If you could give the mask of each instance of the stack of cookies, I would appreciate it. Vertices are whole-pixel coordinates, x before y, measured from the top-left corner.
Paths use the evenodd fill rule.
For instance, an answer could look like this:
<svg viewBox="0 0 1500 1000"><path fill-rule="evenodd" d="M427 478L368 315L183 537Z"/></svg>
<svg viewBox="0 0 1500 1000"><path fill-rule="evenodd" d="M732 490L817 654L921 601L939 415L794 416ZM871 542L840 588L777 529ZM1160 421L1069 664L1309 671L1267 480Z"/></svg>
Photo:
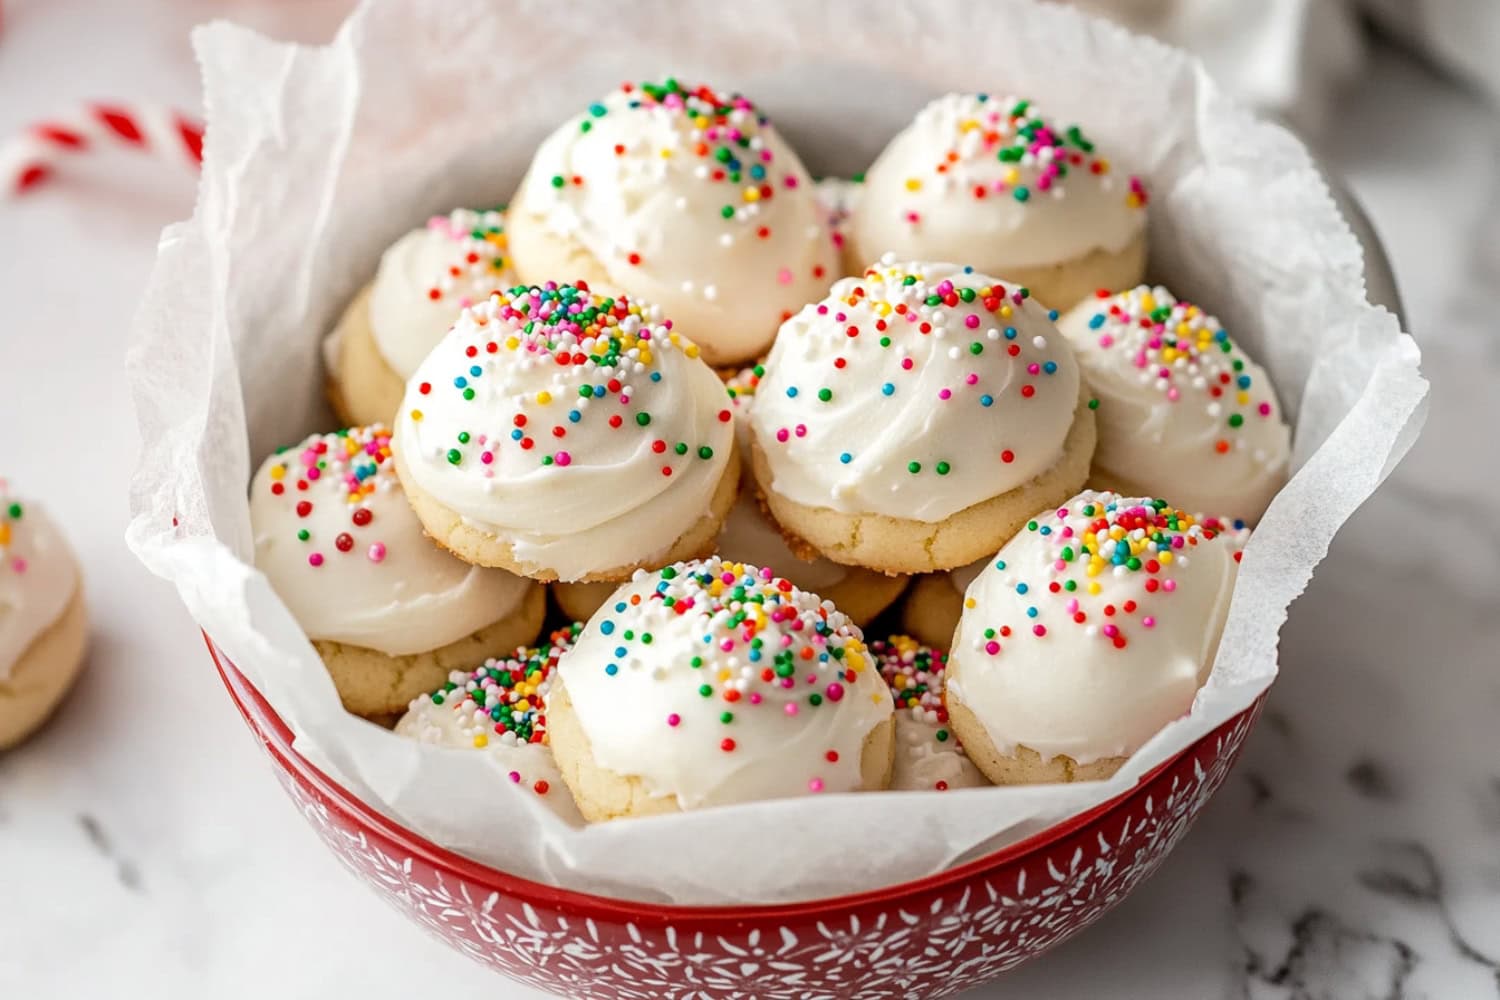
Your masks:
<svg viewBox="0 0 1500 1000"><path fill-rule="evenodd" d="M397 240L327 340L329 398L348 428L314 436L267 460L251 487L258 564L309 633L349 710L426 743L509 755L514 781L572 800L590 822L802 794L1090 779L1107 776L1164 725L1188 711L1213 662L1245 536L1287 476L1290 434L1267 378L1208 313L1145 279L1147 188L1114 167L1077 126L1051 124L1030 101L970 94L934 100L879 156L861 183L815 181L763 112L745 96L670 81L622 86L567 121L540 145L509 209L456 210ZM540 645L550 587L556 628Z"/></svg>

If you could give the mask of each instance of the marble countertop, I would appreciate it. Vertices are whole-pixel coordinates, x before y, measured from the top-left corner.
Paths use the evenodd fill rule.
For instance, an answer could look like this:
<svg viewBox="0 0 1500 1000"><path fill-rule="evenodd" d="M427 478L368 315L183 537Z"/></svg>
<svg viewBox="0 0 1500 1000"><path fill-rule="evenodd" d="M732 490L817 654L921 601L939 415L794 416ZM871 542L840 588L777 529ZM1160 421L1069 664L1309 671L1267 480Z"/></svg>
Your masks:
<svg viewBox="0 0 1500 1000"><path fill-rule="evenodd" d="M1399 55L1382 51L1319 148L1364 203L1386 242L1433 388L1428 430L1409 457L1343 532L1283 631L1283 674L1238 769L1163 870L1115 911L1072 941L972 998L1112 998L1468 998L1500 995L1500 670L1500 533L1487 502L1500 487L1492 428L1500 424L1500 336L1488 292L1499 282L1500 123L1477 99ZM406 997L439 989L445 997L540 997L493 976L422 935L336 865L290 805L220 687L196 631L171 590L141 570L121 541L127 515L123 487L138 445L122 366L125 331L161 225L191 211L189 184L165 167L124 155L83 163L58 185L0 209L0 463L21 489L46 500L82 551L96 626L89 671L57 720L39 738L0 758L0 997ZM94 13L24 1L9 7L0 45L0 134L85 96L136 95L192 108L198 85L184 35L187 25L219 12L288 36L321 38L342 12L343 0L286 5L188 2L98 6Z"/></svg>

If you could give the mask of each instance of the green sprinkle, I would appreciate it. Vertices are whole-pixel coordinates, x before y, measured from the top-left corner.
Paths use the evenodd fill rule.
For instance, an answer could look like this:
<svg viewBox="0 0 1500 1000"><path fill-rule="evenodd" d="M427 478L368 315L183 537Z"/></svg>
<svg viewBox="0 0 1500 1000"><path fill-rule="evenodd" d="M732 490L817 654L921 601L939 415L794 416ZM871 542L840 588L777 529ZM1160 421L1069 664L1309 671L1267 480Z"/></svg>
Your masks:
<svg viewBox="0 0 1500 1000"><path fill-rule="evenodd" d="M637 413L635 418L638 425L643 427L649 425L651 421L650 415L643 411Z"/></svg>
<svg viewBox="0 0 1500 1000"><path fill-rule="evenodd" d="M817 394L819 399L824 402L829 402L832 397L832 391L826 387L819 389Z"/></svg>
<svg viewBox="0 0 1500 1000"><path fill-rule="evenodd" d="M935 467L935 471L940 475L947 475L951 468L948 462L944 461L939 461Z"/></svg>
<svg viewBox="0 0 1500 1000"><path fill-rule="evenodd" d="M461 452L456 449L450 449L447 453L446 457L450 464L457 465L461 462L462 456Z"/></svg>
<svg viewBox="0 0 1500 1000"><path fill-rule="evenodd" d="M916 461L909 461L907 468L910 474L918 474L921 470L921 464Z"/></svg>
<svg viewBox="0 0 1500 1000"><path fill-rule="evenodd" d="M705 445L699 447L698 452L698 456L703 460L708 460L712 458L714 453L712 447Z"/></svg>
<svg viewBox="0 0 1500 1000"><path fill-rule="evenodd" d="M554 175L551 179L551 185L555 188L562 188L566 183L564 178L560 175Z"/></svg>

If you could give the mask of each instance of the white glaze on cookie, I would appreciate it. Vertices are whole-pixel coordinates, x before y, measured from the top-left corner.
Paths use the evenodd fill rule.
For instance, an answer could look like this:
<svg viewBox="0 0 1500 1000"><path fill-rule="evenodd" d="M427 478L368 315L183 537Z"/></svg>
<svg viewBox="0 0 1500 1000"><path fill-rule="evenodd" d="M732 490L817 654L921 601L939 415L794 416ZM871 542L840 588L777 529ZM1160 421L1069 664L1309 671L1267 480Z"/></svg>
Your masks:
<svg viewBox="0 0 1500 1000"><path fill-rule="evenodd" d="M499 209L480 211L458 209L445 216L435 216L422 228L406 234L385 252L371 290L369 316L375 343L388 364L403 380L409 378L426 355L454 323L461 309L485 299L491 292L518 284L509 262L503 214Z"/></svg>
<svg viewBox="0 0 1500 1000"><path fill-rule="evenodd" d="M618 774L639 777L653 795L672 796L684 808L861 788L861 750L867 735L892 715L891 697L857 630L839 611L761 569L714 558L638 573L595 614L557 669L598 764Z"/></svg>
<svg viewBox="0 0 1500 1000"><path fill-rule="evenodd" d="M1037 518L1001 550L969 587L955 642L948 692L976 715L1000 753L1025 745L1046 759L1064 754L1081 764L1133 753L1164 725L1186 713L1211 667L1236 579L1238 548L1219 535L1216 522L1202 522L1157 500L1122 498L1107 492L1087 491Z"/></svg>
<svg viewBox="0 0 1500 1000"><path fill-rule="evenodd" d="M867 172L861 204L848 228L856 248L873 256L889 251L906 258L961 260L982 271L1003 276L1009 268L1038 267L1073 261L1097 250L1117 253L1143 232L1145 192L1138 179L1117 174L1076 126L1054 130L1028 100L951 93L928 104L908 127L895 137Z"/></svg>
<svg viewBox="0 0 1500 1000"><path fill-rule="evenodd" d="M37 637L59 620L77 591L80 579L75 558L61 532L37 503L12 495L6 480L0 478L0 682L6 679L17 661Z"/></svg>
<svg viewBox="0 0 1500 1000"><path fill-rule="evenodd" d="M755 440L768 459L775 492L796 503L851 513L875 513L932 523L1024 484L1058 462L1078 404L1079 372L1071 349L1052 323L1049 311L999 280L952 264L896 263L886 259L860 277L839 280L824 300L807 306L784 325L769 356L750 417Z"/></svg>
<svg viewBox="0 0 1500 1000"><path fill-rule="evenodd" d="M393 655L425 652L450 644L507 617L518 608L533 582L499 570L469 566L432 544L406 501L391 461L389 433L380 426L313 436L266 459L251 483L250 513L256 548L255 562L310 638L347 643Z"/></svg>
<svg viewBox="0 0 1500 1000"><path fill-rule="evenodd" d="M660 305L718 361L744 360L762 353L783 318L823 292L835 274L836 255L807 171L764 116L746 97L669 82L663 85L626 83L562 126L541 145L514 201L513 215L527 215L559 239L577 242L603 269L611 286Z"/></svg>
<svg viewBox="0 0 1500 1000"><path fill-rule="evenodd" d="M991 784L965 754L955 733L951 730L943 700L946 654L922 645L907 636L899 635L870 644L870 651L891 690L896 709L896 752L892 790L948 790L953 788L982 786Z"/></svg>
<svg viewBox="0 0 1500 1000"><path fill-rule="evenodd" d="M696 345L674 333L657 308L564 286L512 289L463 312L454 328L424 361L408 385L394 435L407 473L440 504L512 545L516 558L571 582L595 571L651 560L665 551L706 512L732 453L732 416L721 380L699 359Z"/></svg>
<svg viewBox="0 0 1500 1000"><path fill-rule="evenodd" d="M1058 324L1071 341L1093 392L1100 400L1095 468L1117 482L1161 496L1188 510L1220 512L1256 521L1286 480L1291 440L1267 373L1244 353L1213 317L1191 303L1180 302L1164 288L1144 285L1116 295L1100 295L1073 308Z"/></svg>

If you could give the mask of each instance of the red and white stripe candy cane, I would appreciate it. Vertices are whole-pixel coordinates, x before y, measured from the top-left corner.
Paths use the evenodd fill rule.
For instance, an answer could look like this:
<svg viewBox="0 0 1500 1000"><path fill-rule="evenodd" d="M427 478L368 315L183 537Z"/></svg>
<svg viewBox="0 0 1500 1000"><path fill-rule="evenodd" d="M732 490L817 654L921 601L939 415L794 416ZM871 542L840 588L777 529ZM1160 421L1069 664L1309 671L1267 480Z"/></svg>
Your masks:
<svg viewBox="0 0 1500 1000"><path fill-rule="evenodd" d="M125 148L148 153L195 169L201 163L203 128L196 120L160 106L99 103L86 105L69 114L38 123L20 135L0 145L0 199L32 189L53 175L60 160L100 148Z"/></svg>

